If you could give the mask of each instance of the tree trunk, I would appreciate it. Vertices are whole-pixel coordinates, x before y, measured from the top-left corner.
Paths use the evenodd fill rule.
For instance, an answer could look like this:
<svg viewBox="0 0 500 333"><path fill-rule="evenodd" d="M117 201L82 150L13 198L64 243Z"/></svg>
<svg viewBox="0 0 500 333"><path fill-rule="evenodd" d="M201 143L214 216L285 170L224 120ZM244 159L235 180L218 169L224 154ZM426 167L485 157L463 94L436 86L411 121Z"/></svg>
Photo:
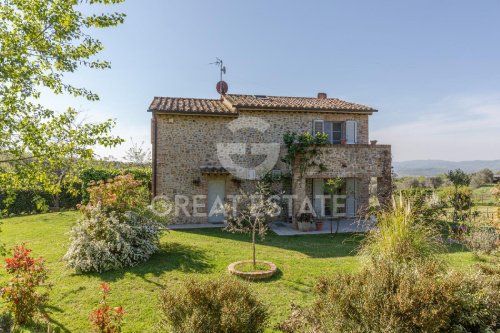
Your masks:
<svg viewBox="0 0 500 333"><path fill-rule="evenodd" d="M253 254L253 263L254 271L256 268L256 252L255 235L255 229L253 229L252 232L252 238Z"/></svg>
<svg viewBox="0 0 500 333"><path fill-rule="evenodd" d="M54 211L58 212L60 209L60 194L57 194L53 196L53 211Z"/></svg>

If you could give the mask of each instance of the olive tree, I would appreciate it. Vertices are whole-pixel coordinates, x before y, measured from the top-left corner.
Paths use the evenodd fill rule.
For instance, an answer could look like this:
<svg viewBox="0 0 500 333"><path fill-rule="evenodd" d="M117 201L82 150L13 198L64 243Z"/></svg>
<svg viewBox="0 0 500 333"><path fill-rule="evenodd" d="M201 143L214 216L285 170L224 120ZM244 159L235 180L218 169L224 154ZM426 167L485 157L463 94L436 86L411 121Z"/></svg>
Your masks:
<svg viewBox="0 0 500 333"><path fill-rule="evenodd" d="M268 185L263 182L257 182L256 187L256 191L253 193L242 191L240 195L235 196L233 202L224 204L225 220L227 224L226 231L251 234L252 244L252 257L254 269L256 268L256 236L263 238L268 230L268 223L270 218L279 215L281 210L280 206L277 202L280 198L277 196L272 196Z"/></svg>

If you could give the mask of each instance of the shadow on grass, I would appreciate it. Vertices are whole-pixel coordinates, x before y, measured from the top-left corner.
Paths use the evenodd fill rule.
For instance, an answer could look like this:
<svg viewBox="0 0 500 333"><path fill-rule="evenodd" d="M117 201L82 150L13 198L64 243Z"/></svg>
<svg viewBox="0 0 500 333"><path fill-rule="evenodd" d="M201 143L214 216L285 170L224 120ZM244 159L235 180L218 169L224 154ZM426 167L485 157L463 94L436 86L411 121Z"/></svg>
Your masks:
<svg viewBox="0 0 500 333"><path fill-rule="evenodd" d="M348 234L341 234L333 235L327 234L313 235L279 236L269 231L263 240L258 239L257 246L267 246L274 247L289 251L294 251L302 253L313 258L330 258L355 256L363 235L354 233ZM248 234L233 233L216 228L212 229L200 229L176 230L176 232L193 234L221 238L230 241L250 243L247 245L250 246L251 240Z"/></svg>
<svg viewBox="0 0 500 333"><path fill-rule="evenodd" d="M279 236L270 231L263 240L257 239L257 246L267 246L279 248L284 250L300 252L312 258L334 258L356 256L360 248L364 235L363 233L324 234L309 235ZM211 229L198 229L176 230L176 232L193 234L220 238L231 241L251 243L251 238L248 234L233 233L217 228ZM460 244L449 244L446 248L446 253L469 252L467 248Z"/></svg>
<svg viewBox="0 0 500 333"><path fill-rule="evenodd" d="M51 313L56 312L61 313L64 311L57 307L49 305L43 306L44 318L42 319L30 320L29 322L14 330L13 332L25 332L42 333L46 332L61 333L61 332L65 333L72 332L60 322L56 320L51 317Z"/></svg>
<svg viewBox="0 0 500 333"><path fill-rule="evenodd" d="M135 266L117 270L100 273L90 273L84 274L90 276L97 276L101 279L107 282L113 282L122 279L126 273L141 277L147 282L152 283L160 287L164 287L161 284L148 278L149 274L159 278L164 273L172 271L180 271L184 273L192 273L209 272L213 267L205 253L197 247L178 243L169 243L165 244L161 244L159 251L152 256L148 261Z"/></svg>

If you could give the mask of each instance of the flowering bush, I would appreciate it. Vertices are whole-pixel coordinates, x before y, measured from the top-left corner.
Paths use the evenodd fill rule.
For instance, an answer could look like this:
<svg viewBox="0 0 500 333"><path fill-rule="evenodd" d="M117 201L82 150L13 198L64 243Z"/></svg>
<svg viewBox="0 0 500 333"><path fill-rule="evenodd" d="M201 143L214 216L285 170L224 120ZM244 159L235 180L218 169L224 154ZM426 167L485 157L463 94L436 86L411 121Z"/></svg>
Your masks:
<svg viewBox="0 0 500 333"><path fill-rule="evenodd" d="M94 207L100 204L104 207L109 210L123 213L132 210L139 210L145 208L149 202L149 195L148 190L141 181L134 179L133 175L125 174L106 181L90 182L87 188L89 195L89 201L87 206L81 206L81 210L85 212L88 207Z"/></svg>
<svg viewBox="0 0 500 333"><path fill-rule="evenodd" d="M110 293L110 286L106 283L102 283L100 287L101 287L101 293L102 297L100 302L98 306L94 309L90 315L90 321L92 328L94 332L103 333L117 333L121 332L121 326L123 318L125 312L122 307L116 307L112 309L108 304L107 298Z"/></svg>
<svg viewBox="0 0 500 333"><path fill-rule="evenodd" d="M109 212L99 204L97 206L88 208L87 216L83 216L70 231L71 244L64 258L68 265L79 272L99 272L133 266L148 259L157 251L162 224L158 223L154 218L132 212L120 214L113 211Z"/></svg>
<svg viewBox="0 0 500 333"><path fill-rule="evenodd" d="M8 285L1 289L2 296L8 304L9 310L13 313L16 324L24 324L36 314L42 313L41 309L48 297L48 292L40 292L47 278L47 270L43 258L39 258L35 259L30 256L31 250L27 248L25 242L20 246L16 246L13 251L13 258L6 258L6 272L12 275Z"/></svg>
<svg viewBox="0 0 500 333"><path fill-rule="evenodd" d="M148 204L149 196L147 188L139 181L134 179L132 175L126 174L104 182L91 183L87 190L89 194L89 203L85 206L80 206L83 216L70 231L71 243L70 247L64 258L68 265L80 272L100 272L135 265L148 259L158 248L160 233L164 224L168 223L170 210L157 204L152 206Z"/></svg>

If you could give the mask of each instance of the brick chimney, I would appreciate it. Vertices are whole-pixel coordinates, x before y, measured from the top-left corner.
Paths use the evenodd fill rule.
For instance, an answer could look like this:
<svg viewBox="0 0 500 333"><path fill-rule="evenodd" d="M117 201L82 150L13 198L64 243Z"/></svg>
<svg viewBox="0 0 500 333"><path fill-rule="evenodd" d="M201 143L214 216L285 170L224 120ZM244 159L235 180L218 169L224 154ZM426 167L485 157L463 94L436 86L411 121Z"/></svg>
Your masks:
<svg viewBox="0 0 500 333"><path fill-rule="evenodd" d="M327 94L323 92L319 92L317 95L317 98L320 99L325 99L327 98Z"/></svg>

